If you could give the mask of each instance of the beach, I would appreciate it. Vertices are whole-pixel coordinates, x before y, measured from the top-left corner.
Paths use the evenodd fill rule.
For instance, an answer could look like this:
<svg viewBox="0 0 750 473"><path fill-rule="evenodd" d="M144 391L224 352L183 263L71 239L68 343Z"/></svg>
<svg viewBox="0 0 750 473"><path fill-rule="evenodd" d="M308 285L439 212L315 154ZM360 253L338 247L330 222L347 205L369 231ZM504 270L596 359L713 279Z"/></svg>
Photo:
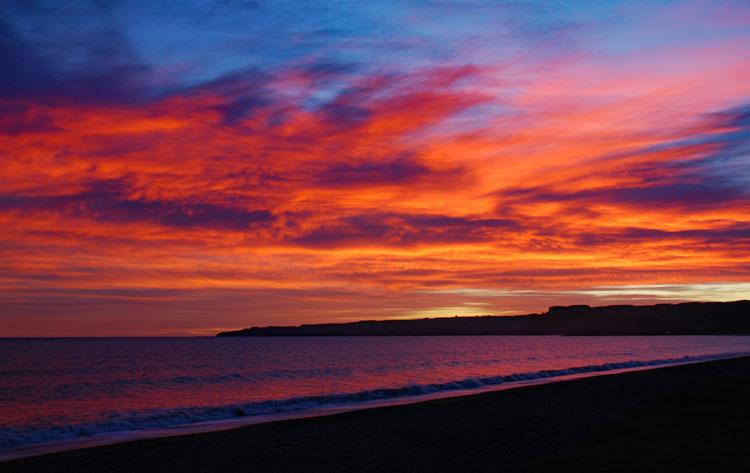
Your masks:
<svg viewBox="0 0 750 473"><path fill-rule="evenodd" d="M378 408L314 418L254 425L232 430L140 441L53 454L0 464L2 472L149 472L258 471L264 472L383 471L592 471L749 471L750 461L746 453L750 438L747 427L750 416L750 357L602 376L404 405Z"/></svg>

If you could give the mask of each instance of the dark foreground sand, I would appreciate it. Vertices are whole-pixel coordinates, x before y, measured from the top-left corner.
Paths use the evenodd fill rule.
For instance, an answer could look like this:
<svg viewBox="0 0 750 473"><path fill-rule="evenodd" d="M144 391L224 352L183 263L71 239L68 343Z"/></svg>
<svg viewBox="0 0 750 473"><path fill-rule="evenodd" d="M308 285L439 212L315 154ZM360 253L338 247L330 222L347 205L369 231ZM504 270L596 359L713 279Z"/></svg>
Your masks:
<svg viewBox="0 0 750 473"><path fill-rule="evenodd" d="M0 472L42 472L295 472L341 471L346 472L457 472L480 471L505 472L523 471L554 472L750 472L750 358L745 358L578 380L396 407L389 407L316 418L251 426L229 431L143 441L76 451L0 464Z"/></svg>

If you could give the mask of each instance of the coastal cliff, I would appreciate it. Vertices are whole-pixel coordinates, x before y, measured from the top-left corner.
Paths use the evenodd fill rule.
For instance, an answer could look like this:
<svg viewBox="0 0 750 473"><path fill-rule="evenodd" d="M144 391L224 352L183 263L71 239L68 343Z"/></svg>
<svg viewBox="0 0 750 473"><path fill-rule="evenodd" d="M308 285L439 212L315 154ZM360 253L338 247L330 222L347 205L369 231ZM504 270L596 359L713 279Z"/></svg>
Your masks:
<svg viewBox="0 0 750 473"><path fill-rule="evenodd" d="M413 319L409 320L373 320L345 323L311 324L296 326L280 326L256 327L218 333L218 337L243 336L410 336L421 335L655 335L750 334L750 300L729 302L696 302L642 306L622 305L591 307L587 305L553 306L546 313L511 316L487 316Z"/></svg>

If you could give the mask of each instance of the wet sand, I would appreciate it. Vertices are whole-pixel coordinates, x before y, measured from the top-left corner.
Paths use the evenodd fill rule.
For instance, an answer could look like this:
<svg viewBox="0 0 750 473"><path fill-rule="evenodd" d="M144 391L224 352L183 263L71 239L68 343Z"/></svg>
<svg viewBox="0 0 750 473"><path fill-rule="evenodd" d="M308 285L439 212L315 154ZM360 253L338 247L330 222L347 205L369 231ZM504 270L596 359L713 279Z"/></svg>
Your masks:
<svg viewBox="0 0 750 473"><path fill-rule="evenodd" d="M468 471L517 472L606 472L663 471L699 472L750 471L750 357L574 380L496 392L338 414L331 416L254 425L232 430L133 442L0 463L0 472L37 472L307 472L330 471L353 472L463 472Z"/></svg>

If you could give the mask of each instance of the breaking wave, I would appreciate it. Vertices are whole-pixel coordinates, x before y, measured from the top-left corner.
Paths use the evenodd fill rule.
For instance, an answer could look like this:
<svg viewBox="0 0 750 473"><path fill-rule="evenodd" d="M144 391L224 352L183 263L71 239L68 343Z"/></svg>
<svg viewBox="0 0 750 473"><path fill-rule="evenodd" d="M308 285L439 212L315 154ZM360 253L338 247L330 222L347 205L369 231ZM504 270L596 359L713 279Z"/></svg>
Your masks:
<svg viewBox="0 0 750 473"><path fill-rule="evenodd" d="M636 360L503 375L467 378L450 382L423 384L414 384L398 387L377 389L346 393L338 393L217 406L203 406L123 412L113 412L96 422L62 426L0 426L0 451L11 451L23 447L80 438L89 438L106 434L169 428L200 422L227 420L233 418L299 412L327 407L352 406L369 401L382 401L452 391L478 389L512 383L573 375L636 368L697 362L750 355L750 352L735 352L712 355L648 360Z"/></svg>

